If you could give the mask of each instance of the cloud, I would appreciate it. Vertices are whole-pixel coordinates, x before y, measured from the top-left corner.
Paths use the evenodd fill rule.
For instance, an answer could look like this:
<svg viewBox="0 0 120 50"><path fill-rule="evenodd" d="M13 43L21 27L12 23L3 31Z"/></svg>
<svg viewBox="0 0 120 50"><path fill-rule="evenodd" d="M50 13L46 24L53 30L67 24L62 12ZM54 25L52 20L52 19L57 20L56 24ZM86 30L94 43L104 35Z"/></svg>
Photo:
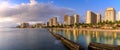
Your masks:
<svg viewBox="0 0 120 50"><path fill-rule="evenodd" d="M4 7L0 6L1 8L2 7L1 9L0 7L0 19L1 18L5 19L9 17L14 20L10 22L23 22L38 21L44 22L48 21L48 19L52 17L57 16L60 18L62 18L64 14L71 14L75 13L73 9L64 7L59 7L52 4L46 3L48 4L44 3L38 3L34 0L30 0L30 3L24 3L17 5L16 5L12 6L14 5L10 6L12 5L7 2L6 2L2 3L4 2L0 3L2 5L4 5L2 6ZM7 6L3 6L5 5Z"/></svg>
<svg viewBox="0 0 120 50"><path fill-rule="evenodd" d="M38 3L34 0L30 0L31 5L37 4Z"/></svg>

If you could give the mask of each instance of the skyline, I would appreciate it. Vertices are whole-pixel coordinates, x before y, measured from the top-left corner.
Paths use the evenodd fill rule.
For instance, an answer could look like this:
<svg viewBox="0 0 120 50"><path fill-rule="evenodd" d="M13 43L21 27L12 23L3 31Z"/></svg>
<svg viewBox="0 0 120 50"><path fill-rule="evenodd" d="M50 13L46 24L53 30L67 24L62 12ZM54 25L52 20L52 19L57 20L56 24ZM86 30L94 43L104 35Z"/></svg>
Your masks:
<svg viewBox="0 0 120 50"><path fill-rule="evenodd" d="M60 21L59 19L64 19L63 18L63 15L66 14L78 14L80 15L80 19L82 22L85 21L86 16L84 15L86 15L86 11L89 10L93 11L93 12L102 14L102 18L104 14L104 10L105 12L106 8L111 7L115 8L116 12L116 14L118 13L119 10L120 12L120 7L117 5L120 5L119 0L114 1L104 0L106 1L96 0L98 1L94 0L81 0L83 1L79 0L75 1L71 0L64 0L66 1L59 0L55 1L57 0L49 0L49 3L48 0L22 0L18 1L14 0L0 0L0 4L3 6L0 6L0 27L13 26L17 24L15 23L24 22L33 22L31 23L38 22L45 22L49 20L47 19L54 17L54 16L58 16L58 19L59 17L58 21ZM117 15L116 15L116 17L119 16ZM70 4L71 3L73 4ZM35 7L37 8L34 8ZM31 12L33 13L30 13ZM8 25L9 24L11 25Z"/></svg>

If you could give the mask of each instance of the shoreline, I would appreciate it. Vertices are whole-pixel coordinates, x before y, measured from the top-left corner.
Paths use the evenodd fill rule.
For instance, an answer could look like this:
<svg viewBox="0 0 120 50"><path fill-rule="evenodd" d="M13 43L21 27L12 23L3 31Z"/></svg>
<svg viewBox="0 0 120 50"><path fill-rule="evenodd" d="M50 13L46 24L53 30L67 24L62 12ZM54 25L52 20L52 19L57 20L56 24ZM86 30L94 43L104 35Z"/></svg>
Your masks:
<svg viewBox="0 0 120 50"><path fill-rule="evenodd" d="M120 29L104 29L92 28L52 28L55 29L60 29L67 30L65 29L70 30L79 30L92 31L102 31L115 32L120 32Z"/></svg>

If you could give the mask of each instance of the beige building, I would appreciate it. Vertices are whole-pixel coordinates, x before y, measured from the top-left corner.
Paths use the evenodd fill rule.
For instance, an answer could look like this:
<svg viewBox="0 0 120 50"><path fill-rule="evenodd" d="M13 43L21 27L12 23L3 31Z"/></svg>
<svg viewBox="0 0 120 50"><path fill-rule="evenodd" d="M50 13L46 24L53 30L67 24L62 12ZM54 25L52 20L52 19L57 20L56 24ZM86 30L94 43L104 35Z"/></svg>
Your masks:
<svg viewBox="0 0 120 50"><path fill-rule="evenodd" d="M49 19L49 26L53 26L53 19L51 19L53 18Z"/></svg>
<svg viewBox="0 0 120 50"><path fill-rule="evenodd" d="M57 18L58 17L54 17L53 20L53 26L57 26L58 25Z"/></svg>
<svg viewBox="0 0 120 50"><path fill-rule="evenodd" d="M58 17L56 17L49 19L49 23L48 21L49 26L57 26L58 25L57 18Z"/></svg>
<svg viewBox="0 0 120 50"><path fill-rule="evenodd" d="M68 23L68 17L70 16L65 14L64 17L64 25L67 25Z"/></svg>
<svg viewBox="0 0 120 50"><path fill-rule="evenodd" d="M29 27L29 23L21 23L20 27L22 28L26 28Z"/></svg>
<svg viewBox="0 0 120 50"><path fill-rule="evenodd" d="M105 14L104 21L108 21L115 22L116 14L116 12L114 8L107 8L105 12Z"/></svg>
<svg viewBox="0 0 120 50"><path fill-rule="evenodd" d="M32 26L35 28L42 28L42 25L44 25L40 23L36 23L36 24Z"/></svg>
<svg viewBox="0 0 120 50"><path fill-rule="evenodd" d="M74 20L72 19L75 17L71 16L68 16L68 21L67 25L74 24Z"/></svg>
<svg viewBox="0 0 120 50"><path fill-rule="evenodd" d="M101 22L101 14L97 14L97 23Z"/></svg>
<svg viewBox="0 0 120 50"><path fill-rule="evenodd" d="M97 15L91 11L87 11L86 16L86 24L96 24L97 22Z"/></svg>
<svg viewBox="0 0 120 50"><path fill-rule="evenodd" d="M120 21L120 10L118 13L118 21Z"/></svg>
<svg viewBox="0 0 120 50"><path fill-rule="evenodd" d="M78 24L79 22L79 15L78 14L74 14L74 24Z"/></svg>

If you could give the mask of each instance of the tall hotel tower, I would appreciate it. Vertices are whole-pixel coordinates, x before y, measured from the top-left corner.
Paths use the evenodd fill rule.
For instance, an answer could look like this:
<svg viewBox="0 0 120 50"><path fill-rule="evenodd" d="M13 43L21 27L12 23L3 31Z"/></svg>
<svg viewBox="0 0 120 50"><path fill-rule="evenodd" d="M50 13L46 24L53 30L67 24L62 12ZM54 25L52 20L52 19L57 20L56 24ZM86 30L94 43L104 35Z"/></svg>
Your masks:
<svg viewBox="0 0 120 50"><path fill-rule="evenodd" d="M101 14L97 14L97 23L101 22Z"/></svg>
<svg viewBox="0 0 120 50"><path fill-rule="evenodd" d="M86 16L86 24L96 24L97 22L97 15L91 11L87 11Z"/></svg>
<svg viewBox="0 0 120 50"><path fill-rule="evenodd" d="M79 22L79 15L78 14L74 14L74 24L78 24Z"/></svg>
<svg viewBox="0 0 120 50"><path fill-rule="evenodd" d="M53 18L49 19L49 26L53 26L53 19L51 19Z"/></svg>
<svg viewBox="0 0 120 50"><path fill-rule="evenodd" d="M57 26L58 25L57 18L58 17L54 17L53 20L53 26Z"/></svg>
<svg viewBox="0 0 120 50"><path fill-rule="evenodd" d="M67 22L68 25L73 24L74 24L74 17L72 16L68 16L68 24Z"/></svg>
<svg viewBox="0 0 120 50"><path fill-rule="evenodd" d="M68 17L70 16L65 14L64 17L64 25L67 25L68 23Z"/></svg>
<svg viewBox="0 0 120 50"><path fill-rule="evenodd" d="M118 21L120 21L120 10L118 13Z"/></svg>
<svg viewBox="0 0 120 50"><path fill-rule="evenodd" d="M108 21L115 22L116 14L116 12L114 8L107 8L105 12L105 16L104 21Z"/></svg>

